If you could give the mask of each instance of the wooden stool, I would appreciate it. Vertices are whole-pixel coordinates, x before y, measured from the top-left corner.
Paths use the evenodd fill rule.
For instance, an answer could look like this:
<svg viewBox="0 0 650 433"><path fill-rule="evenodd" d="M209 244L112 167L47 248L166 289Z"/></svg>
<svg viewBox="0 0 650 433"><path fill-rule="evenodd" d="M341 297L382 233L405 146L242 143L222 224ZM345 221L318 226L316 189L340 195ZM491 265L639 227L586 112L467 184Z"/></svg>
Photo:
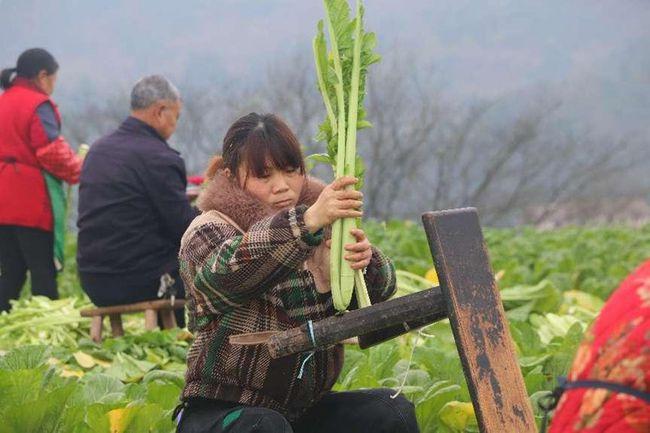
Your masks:
<svg viewBox="0 0 650 433"><path fill-rule="evenodd" d="M174 310L184 308L185 304L185 299L176 299L172 305L171 301L167 299L161 299L159 300L147 301L131 304L120 305L81 310L80 313L82 317L92 317L91 332L91 339L96 342L101 342L102 338L102 332L103 320L105 316L109 316L111 327L112 337L124 336L121 314L125 313L131 313L144 312L145 316L145 330L154 330L158 325L158 312L160 313L164 330L178 326L174 314Z"/></svg>

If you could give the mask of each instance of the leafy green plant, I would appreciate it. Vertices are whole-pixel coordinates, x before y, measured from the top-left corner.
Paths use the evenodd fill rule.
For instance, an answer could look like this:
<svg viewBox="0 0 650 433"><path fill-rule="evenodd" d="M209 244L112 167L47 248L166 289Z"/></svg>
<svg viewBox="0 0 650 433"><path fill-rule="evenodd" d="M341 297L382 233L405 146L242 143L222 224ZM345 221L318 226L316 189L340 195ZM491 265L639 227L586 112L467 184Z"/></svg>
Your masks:
<svg viewBox="0 0 650 433"><path fill-rule="evenodd" d="M78 321L78 309L87 304L77 299L50 300L25 298L16 303L11 313L0 315L0 419L9 420L2 427L9 432L42 432L173 431L170 415L184 383L185 360L191 337L185 330L143 332L143 318L131 314L125 321L126 337L107 339L98 345L88 338L88 321ZM536 400L554 387L557 376L566 374L584 331L602 307L603 301L625 275L650 255L650 227L635 229L621 228L570 228L548 231L528 229L485 229L485 236L493 268L501 276L498 282L527 390L534 408ZM418 422L423 433L475 432L476 424L469 406L471 402L452 333L447 321L441 321L415 333L408 334L364 351L347 347L345 365L334 389L343 390L376 387L391 387L415 403ZM383 223L368 221L364 228L373 242L393 259L398 269L398 285L403 294L431 286L424 277L433 265L423 229L417 224L407 221L390 221Z"/></svg>
<svg viewBox="0 0 650 433"><path fill-rule="evenodd" d="M47 361L51 349L43 346L28 346L12 350L0 359L0 417L3 421L3 433L133 433L150 432L170 433L176 430L170 418L181 389L177 380L161 376L152 376L138 384L125 384L112 376L100 373L89 374L80 379L75 377L65 378L60 375L59 367L50 366Z"/></svg>

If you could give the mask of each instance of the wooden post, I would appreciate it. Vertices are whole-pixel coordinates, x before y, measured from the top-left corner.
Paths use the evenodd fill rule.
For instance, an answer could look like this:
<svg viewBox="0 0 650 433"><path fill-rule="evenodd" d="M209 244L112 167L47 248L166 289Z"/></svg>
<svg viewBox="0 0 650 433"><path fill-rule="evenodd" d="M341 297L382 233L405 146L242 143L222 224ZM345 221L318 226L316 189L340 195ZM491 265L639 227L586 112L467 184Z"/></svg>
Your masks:
<svg viewBox="0 0 650 433"><path fill-rule="evenodd" d="M92 318L90 335L92 340L97 343L99 343L102 341L102 337L103 315L97 315Z"/></svg>
<svg viewBox="0 0 650 433"><path fill-rule="evenodd" d="M175 312L171 309L163 309L165 310L160 310L161 320L162 318L163 329L171 329L176 327L177 325L174 313Z"/></svg>
<svg viewBox="0 0 650 433"><path fill-rule="evenodd" d="M146 309L145 312L145 329L148 330L155 330L158 325L158 319L157 310L151 309Z"/></svg>
<svg viewBox="0 0 650 433"><path fill-rule="evenodd" d="M124 335L124 332L122 322L121 314L117 313L119 314L113 314L109 315L109 318L111 326L112 336L115 337L120 337Z"/></svg>
<svg viewBox="0 0 650 433"><path fill-rule="evenodd" d="M422 218L444 297L448 301L447 310L481 433L535 433L536 429L533 413L520 370L499 294L490 265L476 209L467 208L455 210L425 213Z"/></svg>

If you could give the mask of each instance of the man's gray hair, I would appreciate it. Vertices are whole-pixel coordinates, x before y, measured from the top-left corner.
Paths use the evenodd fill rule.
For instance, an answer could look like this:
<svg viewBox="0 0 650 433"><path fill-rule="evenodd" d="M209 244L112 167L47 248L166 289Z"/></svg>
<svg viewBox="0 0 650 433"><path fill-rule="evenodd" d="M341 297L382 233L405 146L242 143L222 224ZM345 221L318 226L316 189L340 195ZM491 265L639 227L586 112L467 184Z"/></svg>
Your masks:
<svg viewBox="0 0 650 433"><path fill-rule="evenodd" d="M177 88L167 79L160 75L152 75L141 78L134 86L131 93L131 110L138 110L145 109L155 102L162 100L176 101L180 100L180 94Z"/></svg>

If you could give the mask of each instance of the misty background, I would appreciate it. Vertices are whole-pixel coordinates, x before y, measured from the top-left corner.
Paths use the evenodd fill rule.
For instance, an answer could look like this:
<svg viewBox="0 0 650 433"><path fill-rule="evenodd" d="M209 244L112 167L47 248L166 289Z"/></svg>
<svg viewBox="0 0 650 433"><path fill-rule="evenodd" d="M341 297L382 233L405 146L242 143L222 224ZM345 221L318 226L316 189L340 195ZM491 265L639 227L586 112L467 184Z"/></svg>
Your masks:
<svg viewBox="0 0 650 433"><path fill-rule="evenodd" d="M359 149L366 159L366 214L378 218L418 218L423 211L464 206L478 206L484 223L500 226L524 223L551 226L569 223L624 221L634 223L650 220L650 175L648 169L650 151L650 2L639 0L544 0L438 0L366 0L366 28L377 33L382 62L370 69L367 106L374 128L359 133ZM324 14L320 0L270 0L174 1L0 0L0 68L12 67L22 50L40 45L54 54L61 66L54 97L63 115L64 133L73 146L91 142L115 128L128 114L129 89L138 78L155 72L165 75L180 88L185 106L172 145L183 154L190 174L203 172L208 157L219 152L226 129L237 117L251 111L279 113L297 133L307 154L324 150L313 138L325 114L315 82L311 45L317 22ZM314 173L329 180L331 169L317 166Z"/></svg>

